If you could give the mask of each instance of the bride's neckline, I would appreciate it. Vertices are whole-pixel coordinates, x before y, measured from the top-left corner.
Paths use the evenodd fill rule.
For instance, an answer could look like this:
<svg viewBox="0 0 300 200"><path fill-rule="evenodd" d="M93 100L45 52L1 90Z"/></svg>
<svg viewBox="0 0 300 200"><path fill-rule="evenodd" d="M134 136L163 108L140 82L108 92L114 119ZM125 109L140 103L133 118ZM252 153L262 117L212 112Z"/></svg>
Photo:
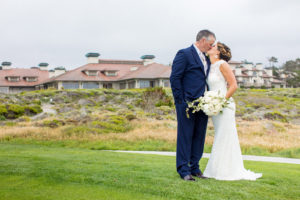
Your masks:
<svg viewBox="0 0 300 200"><path fill-rule="evenodd" d="M213 63L210 63L213 65L223 60L221 60L221 59Z"/></svg>

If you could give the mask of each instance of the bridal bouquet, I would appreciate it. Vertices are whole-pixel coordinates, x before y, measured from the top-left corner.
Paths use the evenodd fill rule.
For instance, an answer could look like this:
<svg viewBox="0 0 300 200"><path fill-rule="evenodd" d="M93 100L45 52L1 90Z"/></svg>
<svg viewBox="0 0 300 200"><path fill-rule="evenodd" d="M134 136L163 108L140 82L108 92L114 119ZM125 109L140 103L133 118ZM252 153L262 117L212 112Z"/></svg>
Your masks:
<svg viewBox="0 0 300 200"><path fill-rule="evenodd" d="M186 110L187 117L189 118L189 110L191 109L193 114L194 113L197 112L201 110L207 115L210 116L216 115L222 112L223 108L228 107L226 106L230 103L229 102L219 91L206 91L203 97L200 97L192 102L188 102L188 106Z"/></svg>

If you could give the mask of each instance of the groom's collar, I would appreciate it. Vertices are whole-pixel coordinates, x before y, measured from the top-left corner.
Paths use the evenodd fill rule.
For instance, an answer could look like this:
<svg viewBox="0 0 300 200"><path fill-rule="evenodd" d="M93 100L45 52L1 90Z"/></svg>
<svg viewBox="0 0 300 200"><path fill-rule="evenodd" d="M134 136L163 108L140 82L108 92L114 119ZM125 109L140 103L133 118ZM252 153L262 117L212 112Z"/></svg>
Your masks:
<svg viewBox="0 0 300 200"><path fill-rule="evenodd" d="M195 44L194 42L193 45L193 46L198 54L198 55L203 54L205 54L199 50L199 49Z"/></svg>

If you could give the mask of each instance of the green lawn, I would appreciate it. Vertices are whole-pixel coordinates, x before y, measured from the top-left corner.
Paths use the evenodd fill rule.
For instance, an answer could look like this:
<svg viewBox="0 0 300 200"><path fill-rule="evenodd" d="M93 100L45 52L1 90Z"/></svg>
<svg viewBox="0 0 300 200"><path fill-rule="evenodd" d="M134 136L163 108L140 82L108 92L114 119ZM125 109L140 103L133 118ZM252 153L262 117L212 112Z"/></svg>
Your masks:
<svg viewBox="0 0 300 200"><path fill-rule="evenodd" d="M29 138L11 138L4 140L0 140L0 144L33 145L39 145L51 147L81 148L95 150L121 150L144 151L176 151L176 142L170 142L161 140L153 139L146 139L134 141L129 141L117 139L111 140L94 140L96 141L84 140L39 140L33 139ZM270 152L270 150L255 146L247 147L241 146L242 154L245 155L249 155L266 156L277 157L300 158L300 148L294 148L279 150L281 151ZM213 145L205 144L204 147L204 153L210 153Z"/></svg>
<svg viewBox="0 0 300 200"><path fill-rule="evenodd" d="M0 144L0 199L6 200L23 199L39 199L43 200L52 199L70 199L74 200L85 199L89 200L100 199L106 199L110 200L117 199L181 199L265 199L300 199L300 165L270 163L245 161L245 167L254 171L263 173L263 178L256 181L217 181L212 179L206 180L200 180L196 182L185 182L180 179L175 170L175 157L119 153L85 149L60 147L51 147L36 145ZM201 160L201 169L205 167L207 159Z"/></svg>

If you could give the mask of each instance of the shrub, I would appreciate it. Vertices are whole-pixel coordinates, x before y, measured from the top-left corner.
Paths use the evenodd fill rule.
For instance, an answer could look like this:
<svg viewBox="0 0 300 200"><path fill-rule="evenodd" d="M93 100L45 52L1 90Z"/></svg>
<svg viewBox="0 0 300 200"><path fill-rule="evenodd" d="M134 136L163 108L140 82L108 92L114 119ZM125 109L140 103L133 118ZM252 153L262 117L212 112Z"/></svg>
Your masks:
<svg viewBox="0 0 300 200"><path fill-rule="evenodd" d="M38 99L37 99L33 101L34 104L41 105L41 101Z"/></svg>
<svg viewBox="0 0 300 200"><path fill-rule="evenodd" d="M108 108L104 108L107 110L113 112L117 111L117 109L112 107L106 107Z"/></svg>
<svg viewBox="0 0 300 200"><path fill-rule="evenodd" d="M273 112L265 113L264 116L266 119L274 120L278 120L284 122L288 122L287 118L286 117L286 116L281 113L277 111L275 111Z"/></svg>
<svg viewBox="0 0 300 200"><path fill-rule="evenodd" d="M6 117L4 115L0 115L0 121L2 121L6 120Z"/></svg>
<svg viewBox="0 0 300 200"><path fill-rule="evenodd" d="M160 114L165 115L166 115L170 114L173 110L174 109L168 106L162 106L157 109L160 111Z"/></svg>
<svg viewBox="0 0 300 200"><path fill-rule="evenodd" d="M13 104L9 104L7 107L7 114L4 116L8 119L15 119L23 115L25 111L24 109L25 108L19 105Z"/></svg>
<svg viewBox="0 0 300 200"><path fill-rule="evenodd" d="M35 105L33 106L25 106L24 108L25 114L30 116L35 115L42 112L43 111L41 107L39 106L41 105Z"/></svg>
<svg viewBox="0 0 300 200"><path fill-rule="evenodd" d="M7 110L5 105L1 104L0 105L0 120L5 120L6 119L5 115L7 114Z"/></svg>
<svg viewBox="0 0 300 200"><path fill-rule="evenodd" d="M94 121L93 120L92 125L102 130L99 132L106 133L121 133L129 131L132 128L128 121L125 117L114 115L113 115L103 120L98 121Z"/></svg>
<svg viewBox="0 0 300 200"><path fill-rule="evenodd" d="M43 121L43 126L51 127L52 128L56 128L60 126L65 125L65 123L61 120L54 119L52 120L47 120Z"/></svg>
<svg viewBox="0 0 300 200"><path fill-rule="evenodd" d="M159 87L154 87L156 88L151 88L145 89L147 90L143 92L141 101L139 102L138 102L142 108L149 110L151 110L154 108L152 107L168 106L170 107L174 105L172 97L168 96L163 88Z"/></svg>
<svg viewBox="0 0 300 200"><path fill-rule="evenodd" d="M133 110L134 108L134 106L130 104L128 104L127 107L129 110Z"/></svg>
<svg viewBox="0 0 300 200"><path fill-rule="evenodd" d="M31 120L31 118L27 116L24 116L20 117L18 121L23 122L30 122Z"/></svg>
<svg viewBox="0 0 300 200"><path fill-rule="evenodd" d="M134 119L137 119L136 115L132 114L133 113L129 113L125 115L126 119L130 121Z"/></svg>

